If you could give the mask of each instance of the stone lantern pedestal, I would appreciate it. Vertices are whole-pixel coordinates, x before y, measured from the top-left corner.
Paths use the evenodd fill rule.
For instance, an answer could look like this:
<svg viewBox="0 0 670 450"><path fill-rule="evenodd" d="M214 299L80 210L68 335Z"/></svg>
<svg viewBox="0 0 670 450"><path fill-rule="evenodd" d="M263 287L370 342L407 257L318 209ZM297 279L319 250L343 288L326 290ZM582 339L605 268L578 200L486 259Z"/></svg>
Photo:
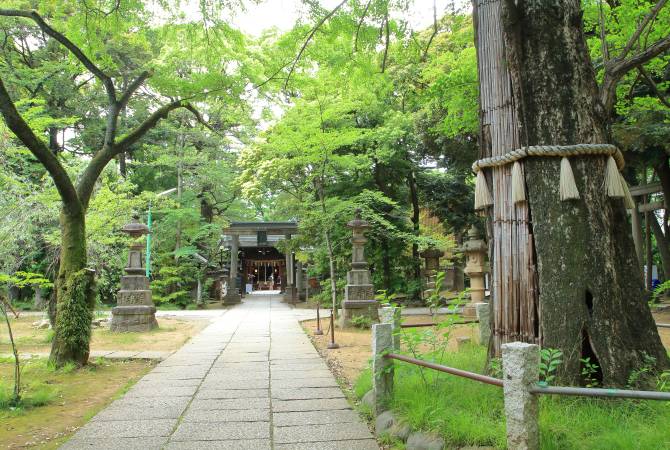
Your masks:
<svg viewBox="0 0 670 450"><path fill-rule="evenodd" d="M352 229L352 260L351 269L347 274L347 282L340 320L340 324L343 328L350 325L351 319L355 316L366 316L374 321L378 320L378 303L375 299L375 291L371 281L371 277L364 254L364 246L367 241L363 233L371 226L360 217L360 210L356 210L356 214L354 220L350 221L347 226Z"/></svg>
<svg viewBox="0 0 670 450"><path fill-rule="evenodd" d="M467 318L476 318L476 304L485 302L485 275L489 270L486 260L486 256L488 249L486 242L480 238L478 231L474 226L468 231L468 241L463 244L462 249L466 256L466 266L463 272L470 278L470 290L471 302L464 306L463 316Z"/></svg>
<svg viewBox="0 0 670 450"><path fill-rule="evenodd" d="M126 274L121 279L121 289L118 294L117 301L117 306L112 309L112 319L110 330L114 332L137 332L148 331L159 326L155 317L156 309L152 300L152 294L143 263L142 251L145 245L136 241L131 244L128 256L128 262L125 270ZM123 227L122 231L136 239L149 233L147 225L139 223L138 216L134 216L131 223Z"/></svg>

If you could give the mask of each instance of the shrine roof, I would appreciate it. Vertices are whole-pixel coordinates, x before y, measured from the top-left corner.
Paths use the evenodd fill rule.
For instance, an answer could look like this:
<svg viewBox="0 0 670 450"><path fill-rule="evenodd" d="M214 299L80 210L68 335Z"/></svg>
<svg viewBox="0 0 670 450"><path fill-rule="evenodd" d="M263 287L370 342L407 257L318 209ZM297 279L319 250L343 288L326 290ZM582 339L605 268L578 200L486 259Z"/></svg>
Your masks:
<svg viewBox="0 0 670 450"><path fill-rule="evenodd" d="M264 231L269 235L275 235L296 234L298 229L298 222L287 221L289 222L232 222L228 227L223 230L223 234L234 235L248 235L255 234L260 231Z"/></svg>

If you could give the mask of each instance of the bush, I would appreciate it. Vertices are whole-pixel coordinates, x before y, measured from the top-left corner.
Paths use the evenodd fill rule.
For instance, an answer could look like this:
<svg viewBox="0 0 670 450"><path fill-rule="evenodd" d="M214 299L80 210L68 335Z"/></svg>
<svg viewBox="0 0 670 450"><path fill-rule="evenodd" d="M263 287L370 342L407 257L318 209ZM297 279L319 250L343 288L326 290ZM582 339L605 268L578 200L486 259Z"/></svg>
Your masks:
<svg viewBox="0 0 670 450"><path fill-rule="evenodd" d="M351 319L351 323L355 328L364 329L370 329L372 324L372 321L370 317L366 316L353 316Z"/></svg>

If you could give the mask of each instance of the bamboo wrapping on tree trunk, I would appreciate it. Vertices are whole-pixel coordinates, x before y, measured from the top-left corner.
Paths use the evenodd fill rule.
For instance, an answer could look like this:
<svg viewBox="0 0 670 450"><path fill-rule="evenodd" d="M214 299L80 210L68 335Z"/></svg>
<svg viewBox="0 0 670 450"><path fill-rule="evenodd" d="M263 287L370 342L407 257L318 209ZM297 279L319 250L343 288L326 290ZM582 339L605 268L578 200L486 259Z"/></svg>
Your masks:
<svg viewBox="0 0 670 450"><path fill-rule="evenodd" d="M527 202L514 203L512 196L512 167L508 165L488 169L491 176L491 190L494 203L489 215L488 234L490 244L492 329L490 350L493 356L500 356L501 344L517 340L538 343L540 338L537 323L537 291L532 239ZM519 122L513 102L511 80L508 72L504 69L507 65L504 48L502 24L497 19L502 13L501 1L479 0L474 3L474 11L480 85L481 137L482 157L502 156L510 149L520 149ZM481 169L476 176L480 179Z"/></svg>

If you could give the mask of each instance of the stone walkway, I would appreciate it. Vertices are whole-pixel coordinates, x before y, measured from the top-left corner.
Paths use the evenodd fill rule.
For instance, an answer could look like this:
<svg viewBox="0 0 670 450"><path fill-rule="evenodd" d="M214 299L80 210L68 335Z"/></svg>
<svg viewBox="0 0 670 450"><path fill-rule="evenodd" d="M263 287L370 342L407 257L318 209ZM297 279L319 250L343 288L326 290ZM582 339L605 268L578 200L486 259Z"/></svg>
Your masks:
<svg viewBox="0 0 670 450"><path fill-rule="evenodd" d="M244 302L217 319L177 352L169 357L143 378L122 398L115 401L83 427L61 449L143 449L328 450L377 450L378 446L367 426L351 408L330 372L300 327L298 319L303 314L282 304L278 296L250 295Z"/></svg>

